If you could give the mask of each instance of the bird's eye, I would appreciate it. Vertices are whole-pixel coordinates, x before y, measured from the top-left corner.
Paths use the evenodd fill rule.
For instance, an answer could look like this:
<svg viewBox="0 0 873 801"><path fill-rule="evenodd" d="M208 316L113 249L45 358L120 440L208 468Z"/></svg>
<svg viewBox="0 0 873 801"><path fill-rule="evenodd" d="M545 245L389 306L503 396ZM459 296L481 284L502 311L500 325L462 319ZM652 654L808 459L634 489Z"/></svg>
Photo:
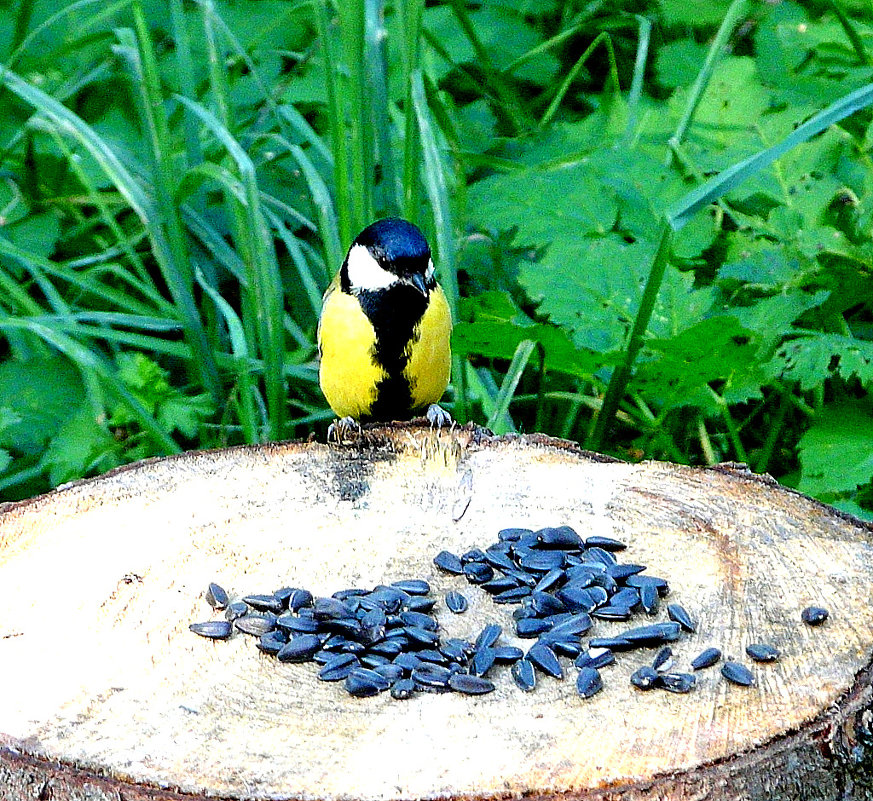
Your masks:
<svg viewBox="0 0 873 801"><path fill-rule="evenodd" d="M425 279L429 281L433 277L435 268L432 259L429 259L427 268L425 272Z"/></svg>

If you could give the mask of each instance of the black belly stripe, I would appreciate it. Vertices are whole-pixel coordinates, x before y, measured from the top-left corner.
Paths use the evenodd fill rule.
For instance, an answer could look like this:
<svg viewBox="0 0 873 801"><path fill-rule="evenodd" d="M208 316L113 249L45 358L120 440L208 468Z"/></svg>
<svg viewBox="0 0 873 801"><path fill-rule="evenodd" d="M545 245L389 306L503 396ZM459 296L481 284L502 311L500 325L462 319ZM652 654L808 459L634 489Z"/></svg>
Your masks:
<svg viewBox="0 0 873 801"><path fill-rule="evenodd" d="M377 384L375 401L367 418L375 420L390 420L407 418L413 410L411 389L403 373L408 361L408 346L427 307L428 300L415 288L405 284L400 284L375 292L364 291L357 295L362 308L372 324L376 333L374 360L387 372L387 377Z"/></svg>

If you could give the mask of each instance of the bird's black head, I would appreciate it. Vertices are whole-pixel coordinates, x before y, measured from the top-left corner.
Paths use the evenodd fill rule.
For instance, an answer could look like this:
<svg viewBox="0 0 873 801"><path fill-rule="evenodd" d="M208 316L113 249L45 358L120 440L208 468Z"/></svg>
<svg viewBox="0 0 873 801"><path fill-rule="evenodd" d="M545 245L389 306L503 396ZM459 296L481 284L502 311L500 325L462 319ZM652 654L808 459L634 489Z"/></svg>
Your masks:
<svg viewBox="0 0 873 801"><path fill-rule="evenodd" d="M376 291L400 283L412 285L425 295L435 286L430 248L421 231L413 224L399 218L387 218L373 223L364 229L352 243L341 271L342 288L347 292Z"/></svg>

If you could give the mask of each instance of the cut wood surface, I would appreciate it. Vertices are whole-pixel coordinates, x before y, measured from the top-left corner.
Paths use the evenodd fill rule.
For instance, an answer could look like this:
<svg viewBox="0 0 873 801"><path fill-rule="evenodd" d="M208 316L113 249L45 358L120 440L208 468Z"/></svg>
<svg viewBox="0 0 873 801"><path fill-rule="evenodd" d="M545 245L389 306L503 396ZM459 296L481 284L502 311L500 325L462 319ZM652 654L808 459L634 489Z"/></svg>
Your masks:
<svg viewBox="0 0 873 801"><path fill-rule="evenodd" d="M493 438L471 427L437 435L411 424L369 429L356 445L294 443L199 453L139 463L0 510L0 798L163 799L193 796L264 799L560 798L873 798L870 671L873 654L873 528L735 466L701 469L654 462L635 465L612 461L541 436ZM715 667L698 672L698 686L686 696L634 690L628 676L653 658L653 648L619 654L616 665L603 669L604 691L585 701L575 693L573 663L565 660L565 681L541 677L535 692L521 693L504 667L495 671L496 692L480 697L420 694L408 700L349 698L338 684L317 681L315 664L281 664L257 651L255 639L241 634L215 644L189 632L189 623L216 618L203 597L212 580L236 597L286 586L306 587L318 595L412 577L429 579L438 598L437 615L446 636L474 637L486 622L502 624L506 643L529 645L512 637L511 606L498 606L482 591L435 569L431 559L443 548L458 553L495 542L499 528L562 525L627 542L622 558L670 580L670 600L683 604L699 625L674 645L678 670L709 645L753 667L755 686L730 686ZM775 664L751 664L743 649L754 641L773 644L783 655ZM450 588L465 592L471 608L461 616L448 613L441 598ZM801 623L800 612L813 603L830 609L830 620L816 629ZM651 619L629 623L597 621L591 635L604 637Z"/></svg>

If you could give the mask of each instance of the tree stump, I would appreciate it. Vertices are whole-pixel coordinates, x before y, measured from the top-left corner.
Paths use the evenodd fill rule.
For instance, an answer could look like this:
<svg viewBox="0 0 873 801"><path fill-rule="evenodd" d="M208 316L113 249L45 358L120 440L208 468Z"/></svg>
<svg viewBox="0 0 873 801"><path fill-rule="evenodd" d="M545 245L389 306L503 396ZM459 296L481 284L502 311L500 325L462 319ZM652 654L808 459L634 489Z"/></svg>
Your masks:
<svg viewBox="0 0 873 801"><path fill-rule="evenodd" d="M196 453L139 463L0 509L0 798L104 801L193 798L296 799L608 799L873 799L871 660L873 649L873 527L731 464L706 470L653 462L635 465L614 461L540 435L494 438L472 427L436 434L425 428L400 424L366 429L359 442L338 446L301 442ZM466 614L451 615L440 599L436 613L447 636L474 636L487 621L499 623L512 643L511 607L495 605L485 592L435 569L431 560L442 548L458 553L493 543L500 528L561 525L627 542L622 561L641 563L670 582L671 594L697 621L697 630L673 644L678 670L709 645L751 666L757 681L751 688L728 684L716 667L701 671L692 693L640 692L629 684L630 673L652 660L652 648L619 654L616 665L603 669L604 691L585 701L575 692L571 663L564 681L542 677L535 692L521 693L505 668L496 673L496 692L481 697L423 694L398 702L386 694L359 700L316 678L317 665L282 664L256 650L256 639L239 634L224 642L210 642L189 632L189 623L218 617L203 600L208 583L215 580L236 597L288 585L308 588L318 595L410 577L427 578L438 597L459 588L471 601ZM772 643L783 655L775 664L752 665L743 651L752 642ZM808 604L829 608L830 620L815 629L800 621ZM591 635L610 636L633 624L597 621Z"/></svg>

